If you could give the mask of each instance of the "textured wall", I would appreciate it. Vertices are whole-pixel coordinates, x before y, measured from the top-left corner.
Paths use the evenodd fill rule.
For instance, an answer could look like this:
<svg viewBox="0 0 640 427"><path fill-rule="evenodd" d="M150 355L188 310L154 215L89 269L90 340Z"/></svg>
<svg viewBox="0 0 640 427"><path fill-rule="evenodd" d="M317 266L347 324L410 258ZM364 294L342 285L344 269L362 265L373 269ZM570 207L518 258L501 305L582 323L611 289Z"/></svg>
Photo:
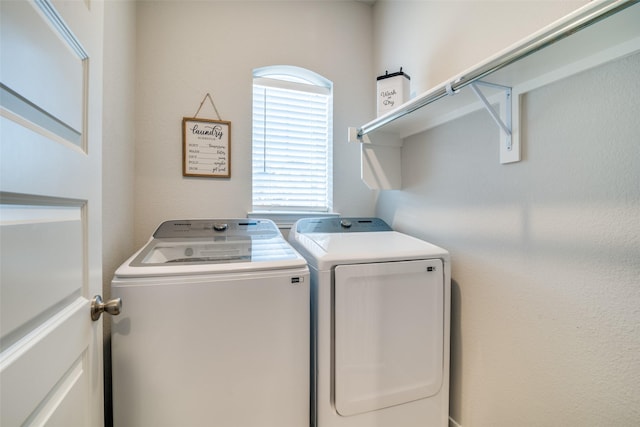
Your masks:
<svg viewBox="0 0 640 427"><path fill-rule="evenodd" d="M453 297L451 397L451 417L463 427L538 426L578 425L583 426L640 425L640 219L640 80L640 53L530 92L523 100L522 115L525 142L523 162L509 165L498 164L498 130L484 110L407 139L403 149L403 191L384 192L378 202L378 213L397 228L449 249L452 256Z"/></svg>

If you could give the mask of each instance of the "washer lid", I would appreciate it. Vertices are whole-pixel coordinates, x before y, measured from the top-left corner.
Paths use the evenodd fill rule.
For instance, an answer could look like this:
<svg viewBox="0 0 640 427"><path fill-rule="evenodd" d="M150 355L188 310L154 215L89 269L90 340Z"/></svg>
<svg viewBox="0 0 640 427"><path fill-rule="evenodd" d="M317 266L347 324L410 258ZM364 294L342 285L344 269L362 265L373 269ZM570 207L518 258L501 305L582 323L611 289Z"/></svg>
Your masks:
<svg viewBox="0 0 640 427"><path fill-rule="evenodd" d="M116 276L122 277L212 273L217 272L229 272L305 267L305 261L284 239L275 224L268 220L235 220L177 220L164 222L156 231L145 247L136 253L116 271Z"/></svg>
<svg viewBox="0 0 640 427"><path fill-rule="evenodd" d="M297 258L295 251L280 237L268 237L252 236L250 237L234 237L217 240L203 239L154 239L132 260L131 265L135 267L156 266L169 264L176 265L211 264L253 262L264 262L293 259Z"/></svg>

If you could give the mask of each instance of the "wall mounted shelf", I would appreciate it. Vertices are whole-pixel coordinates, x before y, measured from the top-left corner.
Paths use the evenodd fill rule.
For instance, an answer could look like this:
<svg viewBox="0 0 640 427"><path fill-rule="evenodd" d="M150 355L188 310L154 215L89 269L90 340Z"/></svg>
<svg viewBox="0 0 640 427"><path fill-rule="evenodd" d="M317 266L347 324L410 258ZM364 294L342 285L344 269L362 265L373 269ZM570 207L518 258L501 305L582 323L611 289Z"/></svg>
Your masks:
<svg viewBox="0 0 640 427"><path fill-rule="evenodd" d="M498 106L494 119L501 124L501 163L520 162L519 110L521 94L599 65L640 51L640 0L597 0L590 3L482 62L358 128L349 128L349 141L362 143L362 177L369 187L376 189L401 189L400 152L405 138L485 107ZM509 87L511 95L504 95ZM506 124L511 115L511 125ZM481 89L479 99L476 90Z"/></svg>

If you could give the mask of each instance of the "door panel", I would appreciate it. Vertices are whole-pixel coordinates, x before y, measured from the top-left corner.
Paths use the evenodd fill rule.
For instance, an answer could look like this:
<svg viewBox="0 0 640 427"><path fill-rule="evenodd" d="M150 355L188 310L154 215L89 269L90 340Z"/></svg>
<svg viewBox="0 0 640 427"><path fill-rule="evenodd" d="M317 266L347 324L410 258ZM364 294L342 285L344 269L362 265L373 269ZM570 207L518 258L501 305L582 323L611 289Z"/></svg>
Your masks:
<svg viewBox="0 0 640 427"><path fill-rule="evenodd" d="M81 206L23 205L5 205L0 205L1 229L0 251L3 255L0 279L3 284L0 305L0 349L5 349L30 333L47 319L47 314L53 312L81 295L83 284L83 230Z"/></svg>
<svg viewBox="0 0 640 427"><path fill-rule="evenodd" d="M37 123L43 120L33 117L40 114L49 116L74 131L78 135L82 132L83 118L83 91L85 78L84 67L85 53L69 43L51 21L44 16L42 10L25 1L5 1L2 6L2 49L0 58L3 64L11 61L11 66L2 66L0 77L4 86L8 88L29 106L37 106L27 118Z"/></svg>
<svg viewBox="0 0 640 427"><path fill-rule="evenodd" d="M384 408L432 396L440 390L443 376L444 292L444 274L442 260L426 260L337 266L335 270L335 341L334 354L335 366L334 373L335 407L340 415L348 416Z"/></svg>
<svg viewBox="0 0 640 427"><path fill-rule="evenodd" d="M103 425L102 322L91 322L90 300L101 291L101 177L103 6L101 1L57 1L41 0L0 1L0 262L0 425L8 427L27 425L95 427Z"/></svg>
<svg viewBox="0 0 640 427"><path fill-rule="evenodd" d="M81 387L81 395L89 396L90 371L86 353L90 342L78 340L78 336L90 337L90 326L86 320L90 305L81 298L77 299L59 311L18 342L3 352L0 364L2 387L0 422L1 426L10 426L29 425L36 418L46 420L58 410L57 406L70 404L74 401L78 401L76 388ZM89 406L86 398L63 426L78 426L91 425L87 418ZM74 397L68 402L64 401L68 397Z"/></svg>

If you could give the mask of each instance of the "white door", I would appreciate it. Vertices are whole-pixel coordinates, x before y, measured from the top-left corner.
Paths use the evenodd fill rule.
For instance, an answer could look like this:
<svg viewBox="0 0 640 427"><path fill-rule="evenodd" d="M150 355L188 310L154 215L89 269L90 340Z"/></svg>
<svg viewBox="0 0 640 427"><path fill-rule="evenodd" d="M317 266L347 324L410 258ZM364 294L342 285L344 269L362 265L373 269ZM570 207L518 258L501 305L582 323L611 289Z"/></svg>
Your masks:
<svg viewBox="0 0 640 427"><path fill-rule="evenodd" d="M101 289L101 132L103 3L95 0L0 0L0 259L0 425L7 427L27 425L94 427L103 424L102 321L92 322L90 315L91 300Z"/></svg>

